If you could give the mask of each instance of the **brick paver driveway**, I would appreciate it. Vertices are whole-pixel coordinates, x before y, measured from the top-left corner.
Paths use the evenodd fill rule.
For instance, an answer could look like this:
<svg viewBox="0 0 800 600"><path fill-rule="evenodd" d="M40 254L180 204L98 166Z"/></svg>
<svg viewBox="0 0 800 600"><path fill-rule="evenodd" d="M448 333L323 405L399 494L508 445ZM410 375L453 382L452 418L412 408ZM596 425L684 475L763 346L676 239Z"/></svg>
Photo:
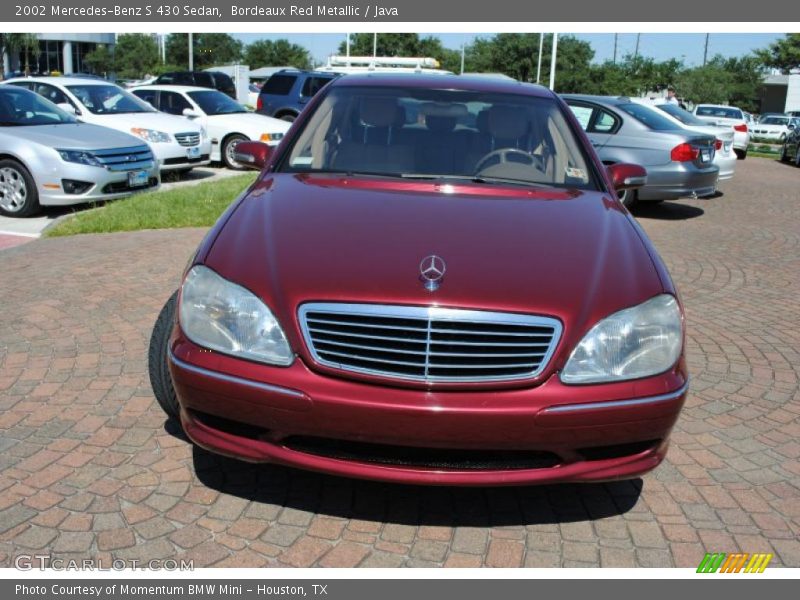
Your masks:
<svg viewBox="0 0 800 600"><path fill-rule="evenodd" d="M670 267L687 305L692 392L675 432L667 462L643 479L607 485L487 489L414 488L355 481L223 459L193 448L161 413L152 396L146 373L146 343L158 310L175 287L184 262L203 233L197 230L145 232L38 241L0 254L0 564L8 566L15 555L46 552L61 558L194 558L196 566L318 565L323 566L696 566L705 551L775 552L772 565L800 566L800 394L797 383L800 372L800 220L800 170L761 158L739 162L735 181L724 186L724 197L645 208L637 215Z"/></svg>

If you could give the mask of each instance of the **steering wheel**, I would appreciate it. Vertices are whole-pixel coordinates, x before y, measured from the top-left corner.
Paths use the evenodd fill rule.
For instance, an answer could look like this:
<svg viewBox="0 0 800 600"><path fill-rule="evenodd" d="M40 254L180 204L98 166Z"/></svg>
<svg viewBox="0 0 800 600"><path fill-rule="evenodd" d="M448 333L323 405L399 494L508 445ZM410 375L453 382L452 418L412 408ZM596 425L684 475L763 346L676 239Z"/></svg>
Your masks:
<svg viewBox="0 0 800 600"><path fill-rule="evenodd" d="M531 154L517 148L508 147L495 150L488 153L481 158L477 163L475 169L476 174L482 172L486 163L491 159L497 157L501 164L511 162L519 163L522 161L513 161L509 160L509 156L520 156L524 158L524 163L535 168L540 171L544 172L540 157Z"/></svg>

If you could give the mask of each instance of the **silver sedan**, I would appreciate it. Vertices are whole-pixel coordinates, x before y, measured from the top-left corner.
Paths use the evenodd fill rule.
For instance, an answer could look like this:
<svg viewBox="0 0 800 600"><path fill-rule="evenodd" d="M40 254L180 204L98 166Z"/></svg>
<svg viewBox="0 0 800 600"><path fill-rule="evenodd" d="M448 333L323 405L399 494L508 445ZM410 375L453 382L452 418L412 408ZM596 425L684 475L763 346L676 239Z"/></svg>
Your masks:
<svg viewBox="0 0 800 600"><path fill-rule="evenodd" d="M138 191L157 188L160 184L157 166L149 146L133 136L103 127L82 123L35 93L17 87L1 86L0 91L0 209L0 214L13 217L33 216L43 205L69 205L123 197Z"/></svg>
<svg viewBox="0 0 800 600"><path fill-rule="evenodd" d="M651 108L637 103L626 97L605 97L567 94L562 97L570 107L589 138L599 157L605 164L632 163L645 167L647 171L647 184L638 190L627 190L619 197L628 208L638 201L655 201L670 200L686 197L700 197L712 195L716 190L720 168L714 164L716 136L687 130L677 122Z"/></svg>

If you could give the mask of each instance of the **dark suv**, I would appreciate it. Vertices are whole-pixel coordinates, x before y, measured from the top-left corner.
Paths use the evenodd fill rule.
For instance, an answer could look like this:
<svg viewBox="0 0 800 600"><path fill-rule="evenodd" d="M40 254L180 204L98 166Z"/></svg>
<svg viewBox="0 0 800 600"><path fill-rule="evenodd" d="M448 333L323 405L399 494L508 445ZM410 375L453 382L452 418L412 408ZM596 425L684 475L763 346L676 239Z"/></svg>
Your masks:
<svg viewBox="0 0 800 600"><path fill-rule="evenodd" d="M304 71L293 69L286 69L274 73L262 86L257 102L257 112L269 116L289 121L294 121L309 100L330 81L341 75L337 73L332 73L309 71Z"/></svg>
<svg viewBox="0 0 800 600"><path fill-rule="evenodd" d="M224 73L216 71L178 71L165 73L159 76L153 83L160 85L178 85L204 87L220 91L235 99L237 98L235 85L231 77Z"/></svg>

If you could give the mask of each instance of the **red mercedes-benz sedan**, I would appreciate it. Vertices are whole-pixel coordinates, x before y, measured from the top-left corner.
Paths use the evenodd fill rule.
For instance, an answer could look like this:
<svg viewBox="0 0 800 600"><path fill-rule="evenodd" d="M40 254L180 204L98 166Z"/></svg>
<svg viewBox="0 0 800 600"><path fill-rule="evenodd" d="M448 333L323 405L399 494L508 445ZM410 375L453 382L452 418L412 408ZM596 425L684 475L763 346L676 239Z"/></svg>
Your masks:
<svg viewBox="0 0 800 600"><path fill-rule="evenodd" d="M470 77L411 75L352 75L332 81L311 102L276 150L250 141L237 146L237 160L262 171L255 183L236 199L205 238L185 272L182 285L158 317L150 347L150 373L156 397L168 414L179 418L188 437L203 448L247 461L267 462L352 477L417 484L458 485L510 485L611 480L638 476L660 464L687 391L683 313L674 285L651 243L617 198L617 191L643 185L647 172L633 164L602 165L567 106L549 90L529 84Z"/></svg>

